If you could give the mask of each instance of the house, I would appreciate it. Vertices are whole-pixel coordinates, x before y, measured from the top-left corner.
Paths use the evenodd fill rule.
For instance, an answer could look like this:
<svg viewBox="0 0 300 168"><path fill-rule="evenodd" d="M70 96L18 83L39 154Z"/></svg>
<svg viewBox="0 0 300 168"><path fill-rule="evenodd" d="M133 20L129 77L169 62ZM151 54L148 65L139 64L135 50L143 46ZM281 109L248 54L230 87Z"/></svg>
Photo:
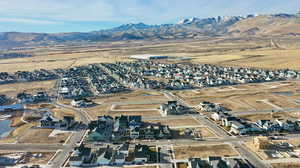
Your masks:
<svg viewBox="0 0 300 168"><path fill-rule="evenodd" d="M207 112L222 112L227 110L225 108L220 106L220 105L213 103L205 101L203 102L202 102L197 106L201 109L200 110Z"/></svg>
<svg viewBox="0 0 300 168"><path fill-rule="evenodd" d="M209 157L208 160L209 163L211 168L228 168L228 166L226 162L221 158L223 157Z"/></svg>
<svg viewBox="0 0 300 168"><path fill-rule="evenodd" d="M0 105L4 105L8 103L10 101L8 97L5 95L0 95Z"/></svg>
<svg viewBox="0 0 300 168"><path fill-rule="evenodd" d="M125 143L121 145L118 149L119 152L122 153L126 156L130 155L129 154L129 144L127 143Z"/></svg>
<svg viewBox="0 0 300 168"><path fill-rule="evenodd" d="M61 127L63 127L69 129L74 126L76 122L75 123L75 119L74 116L63 116L63 120L61 122Z"/></svg>
<svg viewBox="0 0 300 168"><path fill-rule="evenodd" d="M46 113L40 120L40 127L44 128L61 129L69 129L73 127L76 123L73 116L64 116L62 121L53 117L51 113Z"/></svg>
<svg viewBox="0 0 300 168"><path fill-rule="evenodd" d="M33 103L34 102L34 98L33 95L25 93L24 91L23 93L19 93L17 96L18 102L24 104Z"/></svg>
<svg viewBox="0 0 300 168"><path fill-rule="evenodd" d="M38 92L36 93L38 94L34 95L33 99L34 97L34 102L37 103L42 102L46 102L50 101L50 98L46 92L44 92L40 91L42 92Z"/></svg>
<svg viewBox="0 0 300 168"><path fill-rule="evenodd" d="M117 152L114 157L114 161L116 165L124 165L125 163L126 155L124 153L118 152Z"/></svg>
<svg viewBox="0 0 300 168"><path fill-rule="evenodd" d="M84 99L80 99L80 98L78 99L74 99L71 101L71 105L77 108L84 108L89 107L95 104L94 103L94 102L85 98Z"/></svg>
<svg viewBox="0 0 300 168"><path fill-rule="evenodd" d="M146 145L141 145L139 144L135 146L134 153L134 162L139 164L143 163L147 163L148 162L150 158L150 154L151 152L148 146Z"/></svg>
<svg viewBox="0 0 300 168"><path fill-rule="evenodd" d="M75 167L84 165L85 164L90 164L93 157L93 154L91 148L85 147L82 143L80 146L75 148L72 154L71 154L69 162L70 166L75 166Z"/></svg>
<svg viewBox="0 0 300 168"><path fill-rule="evenodd" d="M47 113L47 115L46 113L40 121L40 126L43 128L56 128L60 127L60 121L52 116L51 114Z"/></svg>
<svg viewBox="0 0 300 168"><path fill-rule="evenodd" d="M231 132L237 135L241 133L242 129L246 128L245 127L243 124L237 121L231 121L231 128L230 132Z"/></svg>
<svg viewBox="0 0 300 168"><path fill-rule="evenodd" d="M189 109L186 107L178 104L177 101L169 101L165 104L162 104L160 107L161 112L164 116L169 115L180 115L185 113L188 112Z"/></svg>
<svg viewBox="0 0 300 168"><path fill-rule="evenodd" d="M210 166L206 160L202 160L201 158L189 158L188 163L188 168L209 168Z"/></svg>
<svg viewBox="0 0 300 168"><path fill-rule="evenodd" d="M100 149L96 152L98 153L97 164L101 166L102 165L108 165L112 162L113 154L113 150L110 146L106 146L108 147L104 149Z"/></svg>
<svg viewBox="0 0 300 168"><path fill-rule="evenodd" d="M226 158L226 161L225 159L227 166L228 164L228 168L251 168L251 166L246 163L241 159L235 158Z"/></svg>

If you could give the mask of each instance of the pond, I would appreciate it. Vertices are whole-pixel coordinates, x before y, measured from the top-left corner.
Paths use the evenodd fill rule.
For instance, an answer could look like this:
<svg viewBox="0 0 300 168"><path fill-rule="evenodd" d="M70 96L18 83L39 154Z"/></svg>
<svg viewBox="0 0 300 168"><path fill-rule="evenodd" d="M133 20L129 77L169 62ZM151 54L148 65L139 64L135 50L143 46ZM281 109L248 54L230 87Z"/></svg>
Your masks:
<svg viewBox="0 0 300 168"><path fill-rule="evenodd" d="M14 128L10 126L11 122L11 120L0 120L0 139L2 139L8 136L10 133Z"/></svg>

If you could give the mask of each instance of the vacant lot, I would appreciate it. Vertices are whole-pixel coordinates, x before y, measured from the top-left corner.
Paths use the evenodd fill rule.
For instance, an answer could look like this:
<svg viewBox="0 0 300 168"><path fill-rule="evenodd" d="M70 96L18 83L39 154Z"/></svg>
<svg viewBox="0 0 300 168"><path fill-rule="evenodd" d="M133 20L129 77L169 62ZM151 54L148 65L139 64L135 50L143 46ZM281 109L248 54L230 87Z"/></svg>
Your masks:
<svg viewBox="0 0 300 168"><path fill-rule="evenodd" d="M23 136L19 138L19 142L22 143L40 143L44 144L57 143L64 143L64 142L68 137L70 135L69 133L65 133L59 134L54 137L49 137L49 136L53 130L54 129L37 129L33 128L29 130L23 135Z"/></svg>
<svg viewBox="0 0 300 168"><path fill-rule="evenodd" d="M132 110L137 109L159 109L160 105L161 104L130 104L126 105L113 105L113 110L130 110L134 109Z"/></svg>
<svg viewBox="0 0 300 168"><path fill-rule="evenodd" d="M178 159L198 158L205 158L211 156L236 156L238 155L236 151L234 151L232 147L230 145L224 144L220 144L218 145L193 146L183 147L174 147L175 153L175 158Z"/></svg>
<svg viewBox="0 0 300 168"><path fill-rule="evenodd" d="M274 112L272 115L271 113L265 114L261 114L245 115L239 115L239 117L240 117L247 120L254 122L257 122L259 120L267 120L284 119L298 118L300 117L296 115L288 112Z"/></svg>
<svg viewBox="0 0 300 168"><path fill-rule="evenodd" d="M300 168L300 163L279 163L275 164L272 164L272 167L275 168Z"/></svg>
<svg viewBox="0 0 300 168"><path fill-rule="evenodd" d="M74 116L75 118L75 120L79 120L79 116L75 114L77 114L74 110L58 107L55 108L50 110L54 113L53 114L54 117L59 119L63 119L64 116Z"/></svg>
<svg viewBox="0 0 300 168"><path fill-rule="evenodd" d="M300 108L300 103L296 103L295 100L300 100L300 87L298 81L283 81L281 82L276 82L253 84L246 84L233 86L204 88L199 90L173 91L173 93L191 105L196 107L200 103L204 101L208 101L221 104L224 107L233 111L261 110L268 110L276 108L274 107L285 108Z"/></svg>
<svg viewBox="0 0 300 168"><path fill-rule="evenodd" d="M55 87L56 80L50 80L52 81L48 81L30 82L20 83L10 84L0 85L0 94L7 94L5 95L16 97L17 94L24 91L28 93L36 93L36 91L40 91L41 90L49 92L53 92Z"/></svg>
<svg viewBox="0 0 300 168"><path fill-rule="evenodd" d="M147 120L144 122L155 123L160 123L164 125L167 125L172 128L176 128L177 126L177 128L182 127L189 128L189 126L201 126L201 123L200 123L191 117L186 117L185 115L185 117L178 119L168 119L168 117L164 118L160 120Z"/></svg>

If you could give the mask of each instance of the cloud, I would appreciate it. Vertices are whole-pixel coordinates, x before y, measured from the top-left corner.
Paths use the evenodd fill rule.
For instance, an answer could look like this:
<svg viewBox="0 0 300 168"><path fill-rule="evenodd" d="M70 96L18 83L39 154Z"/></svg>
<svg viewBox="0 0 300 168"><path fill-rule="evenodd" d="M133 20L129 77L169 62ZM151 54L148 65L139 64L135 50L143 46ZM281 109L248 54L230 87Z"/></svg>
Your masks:
<svg viewBox="0 0 300 168"><path fill-rule="evenodd" d="M56 21L42 20L31 19L19 18L1 18L0 16L0 22L7 22L18 23L38 25L45 25L54 24L58 24L61 23Z"/></svg>
<svg viewBox="0 0 300 168"><path fill-rule="evenodd" d="M154 24L173 22L181 18L194 16L199 17L209 17L221 15L243 15L251 13L263 13L286 12L296 12L300 4L300 0L289 0L285 1L279 0L225 0L2 0L0 3L1 8L0 12L0 16L4 18L15 18L10 21L21 22L25 22L28 18L28 22L37 24L40 23L54 22L58 21L63 22L82 21L86 22L93 21L105 21L122 23L135 22L144 22Z"/></svg>

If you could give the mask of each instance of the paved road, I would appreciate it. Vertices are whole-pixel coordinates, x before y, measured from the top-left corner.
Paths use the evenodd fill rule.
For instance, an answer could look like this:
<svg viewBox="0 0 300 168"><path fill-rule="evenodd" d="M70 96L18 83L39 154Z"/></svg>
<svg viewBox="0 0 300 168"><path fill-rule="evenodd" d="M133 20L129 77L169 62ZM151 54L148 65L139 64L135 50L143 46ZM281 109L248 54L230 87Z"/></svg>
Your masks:
<svg viewBox="0 0 300 168"><path fill-rule="evenodd" d="M42 152L40 151L47 152L54 152L58 150L58 149L62 149L64 147L60 144L0 144L0 150L3 151L23 152Z"/></svg>
<svg viewBox="0 0 300 168"><path fill-rule="evenodd" d="M239 142L231 142L231 143L234 147L240 154L243 158L247 159L254 167L259 168L271 168L271 166L267 164L259 158L246 147Z"/></svg>
<svg viewBox="0 0 300 168"><path fill-rule="evenodd" d="M86 132L86 130L81 130L83 131L78 131L73 134L69 140L68 144L65 146L64 147L60 153L53 159L51 163L51 167L54 168L62 167L68 158L70 154L77 145L75 145L79 143L78 142L82 141ZM90 119L88 115L84 111L79 109L73 108L69 106L58 103L56 103L54 104L62 108L71 109L75 111L76 111L80 118L83 123L88 124L90 121Z"/></svg>
<svg viewBox="0 0 300 168"><path fill-rule="evenodd" d="M192 117L202 123L203 123L216 133L218 135L221 137L221 142L225 142L228 140L231 145L238 151L243 158L248 159L250 163L259 168L268 168L271 167L264 162L248 149L243 145L239 142L244 140L246 139L238 138L237 137L237 141L236 141L230 137L226 131L221 128L216 124L206 118L202 115L191 115ZM193 108L192 106L191 106L183 100L179 98L170 92L166 91L164 91L165 96L169 97L171 99L176 100L181 104L185 106ZM250 137L243 137L246 138L252 138ZM208 141L211 142L212 142L212 140ZM205 141L202 143L205 144Z"/></svg>

